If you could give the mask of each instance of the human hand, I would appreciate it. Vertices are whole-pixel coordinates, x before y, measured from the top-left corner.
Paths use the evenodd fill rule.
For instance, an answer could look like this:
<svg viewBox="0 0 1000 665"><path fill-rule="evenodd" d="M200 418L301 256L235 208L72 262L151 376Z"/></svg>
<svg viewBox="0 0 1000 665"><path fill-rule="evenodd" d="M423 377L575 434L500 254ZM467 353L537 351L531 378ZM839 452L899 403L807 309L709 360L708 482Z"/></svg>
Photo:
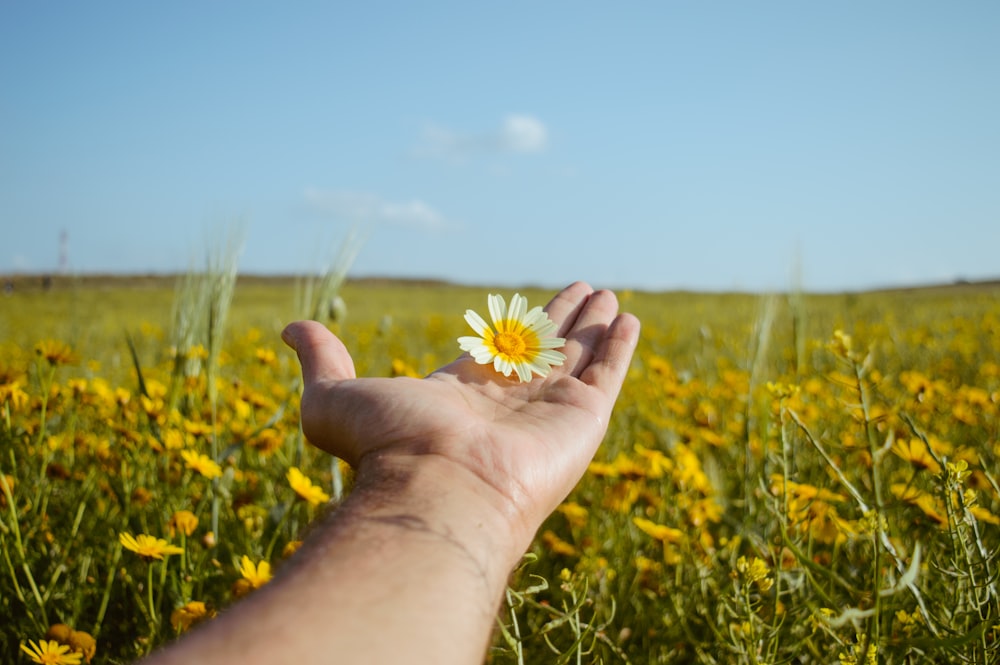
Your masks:
<svg viewBox="0 0 1000 665"><path fill-rule="evenodd" d="M622 384L638 338L639 322L632 314L618 314L618 302L611 291L596 291L578 281L558 293L544 309L558 328L557 335L566 339L564 364L545 376L524 384L496 373L490 365L479 365L466 354L424 378L357 378L347 347L322 324L306 321L290 324L281 336L300 358L304 382L301 409L303 431L312 444L343 459L358 469L358 482L378 482L388 471L429 463L441 464L471 481L464 484L497 510L510 528L514 547L522 552L545 517L562 501L585 471L607 429L611 411Z"/></svg>

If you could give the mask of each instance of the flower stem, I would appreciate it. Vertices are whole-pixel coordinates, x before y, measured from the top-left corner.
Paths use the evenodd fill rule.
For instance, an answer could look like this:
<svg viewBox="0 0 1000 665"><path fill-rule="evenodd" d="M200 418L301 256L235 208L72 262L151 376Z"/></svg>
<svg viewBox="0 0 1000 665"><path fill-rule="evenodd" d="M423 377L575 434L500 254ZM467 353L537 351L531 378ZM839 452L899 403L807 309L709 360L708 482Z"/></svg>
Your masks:
<svg viewBox="0 0 1000 665"><path fill-rule="evenodd" d="M147 567L147 597L151 622L151 627L155 628L158 623L158 619L155 608L153 598L153 581L152 564L150 563Z"/></svg>

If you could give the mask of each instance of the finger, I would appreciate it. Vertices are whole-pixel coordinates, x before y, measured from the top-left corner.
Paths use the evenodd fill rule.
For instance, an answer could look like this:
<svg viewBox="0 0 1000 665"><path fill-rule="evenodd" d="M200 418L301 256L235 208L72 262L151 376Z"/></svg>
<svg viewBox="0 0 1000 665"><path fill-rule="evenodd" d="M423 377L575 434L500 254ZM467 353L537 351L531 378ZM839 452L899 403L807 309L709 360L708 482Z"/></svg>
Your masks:
<svg viewBox="0 0 1000 665"><path fill-rule="evenodd" d="M549 317L558 326L556 336L563 337L569 331L593 290L589 285L581 281L577 281L560 291L544 308Z"/></svg>
<svg viewBox="0 0 1000 665"><path fill-rule="evenodd" d="M323 325L315 321L299 321L288 325L282 332L282 340L296 352L302 369L303 381L307 386L318 382L339 380L355 378L356 374L352 358L343 343Z"/></svg>
<svg viewBox="0 0 1000 665"><path fill-rule="evenodd" d="M575 318L572 326L565 334L566 344L562 351L566 356L562 371L578 377L588 367L606 335L609 325L618 313L618 303L613 291L601 290L591 294Z"/></svg>
<svg viewBox="0 0 1000 665"><path fill-rule="evenodd" d="M609 326L590 363L581 373L580 378L584 383L595 387L607 396L609 409L616 399L625 378L639 338L640 322L634 315L624 313L617 316Z"/></svg>

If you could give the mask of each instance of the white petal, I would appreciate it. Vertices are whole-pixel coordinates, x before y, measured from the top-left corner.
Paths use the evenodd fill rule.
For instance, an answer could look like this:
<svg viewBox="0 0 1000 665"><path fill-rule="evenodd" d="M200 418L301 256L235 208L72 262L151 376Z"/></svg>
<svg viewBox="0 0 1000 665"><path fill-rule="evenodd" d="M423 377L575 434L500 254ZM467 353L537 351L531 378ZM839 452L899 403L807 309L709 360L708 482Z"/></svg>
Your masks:
<svg viewBox="0 0 1000 665"><path fill-rule="evenodd" d="M565 346L566 342L564 338L553 337L539 338L538 348L547 349L556 349Z"/></svg>
<svg viewBox="0 0 1000 665"><path fill-rule="evenodd" d="M494 366L495 370L501 373L505 376L510 376L513 367L510 361L498 355L494 360Z"/></svg>
<svg viewBox="0 0 1000 665"><path fill-rule="evenodd" d="M520 362L513 365L515 370L516 370L518 377L521 382L530 382L532 378L532 372L527 363Z"/></svg>
<svg viewBox="0 0 1000 665"><path fill-rule="evenodd" d="M481 337L468 336L458 337L458 341L460 348L464 351L471 351L478 347L486 348Z"/></svg>
<svg viewBox="0 0 1000 665"><path fill-rule="evenodd" d="M491 317L495 326L506 318L506 313L507 311L505 301L501 295L490 294L488 297L488 304Z"/></svg>
<svg viewBox="0 0 1000 665"><path fill-rule="evenodd" d="M536 306L526 313L522 320L525 326L537 330L539 325L547 319L547 315L540 306Z"/></svg>
<svg viewBox="0 0 1000 665"><path fill-rule="evenodd" d="M535 322L531 327L532 329L539 337L554 337L557 330L557 328L555 324L549 320Z"/></svg>
<svg viewBox="0 0 1000 665"><path fill-rule="evenodd" d="M527 299L516 293L512 298L511 301L510 307L507 313L507 318L518 321L523 321L527 308Z"/></svg>
<svg viewBox="0 0 1000 665"><path fill-rule="evenodd" d="M546 377L551 372L551 368L547 365L543 364L539 364L537 360L531 364L531 369L541 377Z"/></svg>
<svg viewBox="0 0 1000 665"><path fill-rule="evenodd" d="M465 319L477 334L484 336L489 327L485 320L477 313L471 309L466 311Z"/></svg>
<svg viewBox="0 0 1000 665"><path fill-rule="evenodd" d="M488 364L494 359L493 354L485 347L481 347L470 351L470 354L478 364Z"/></svg>
<svg viewBox="0 0 1000 665"><path fill-rule="evenodd" d="M557 351L545 350L538 353L535 360L537 362L541 361L553 366L561 366L566 359L565 355Z"/></svg>

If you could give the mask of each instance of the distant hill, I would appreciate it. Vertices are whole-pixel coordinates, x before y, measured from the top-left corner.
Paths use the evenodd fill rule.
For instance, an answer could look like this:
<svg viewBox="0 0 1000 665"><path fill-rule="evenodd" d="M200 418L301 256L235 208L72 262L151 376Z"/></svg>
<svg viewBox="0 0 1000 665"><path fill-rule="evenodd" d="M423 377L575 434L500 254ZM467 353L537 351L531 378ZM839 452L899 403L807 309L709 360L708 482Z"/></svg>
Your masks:
<svg viewBox="0 0 1000 665"><path fill-rule="evenodd" d="M85 273L68 275L52 274L20 274L0 275L3 290L32 291L86 287L91 288L172 288L183 275L162 273L139 274ZM920 291L967 293L1000 290L1000 278L983 280L958 280L950 282L878 287L860 290L844 290L843 293L900 293ZM441 279L366 276L347 279L350 285L386 285L397 284L412 287L432 287L454 285L467 286ZM293 285L306 275L277 275L241 274L238 278L238 284L284 284ZM697 289L679 289L660 289L664 292L681 290L697 294ZM704 293L714 293L717 291L705 289ZM648 291L636 287L636 291Z"/></svg>

